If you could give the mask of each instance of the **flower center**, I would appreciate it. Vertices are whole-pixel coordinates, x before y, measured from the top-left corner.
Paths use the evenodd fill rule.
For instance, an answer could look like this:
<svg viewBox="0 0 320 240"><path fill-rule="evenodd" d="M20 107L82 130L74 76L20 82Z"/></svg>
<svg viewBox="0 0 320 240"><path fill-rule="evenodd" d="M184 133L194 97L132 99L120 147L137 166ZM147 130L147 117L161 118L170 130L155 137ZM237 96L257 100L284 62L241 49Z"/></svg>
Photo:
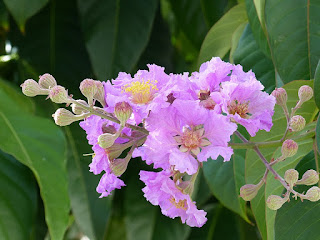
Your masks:
<svg viewBox="0 0 320 240"><path fill-rule="evenodd" d="M210 96L210 91L208 90L200 90L198 93L198 97L200 101L207 100Z"/></svg>
<svg viewBox="0 0 320 240"><path fill-rule="evenodd" d="M169 201L176 207L176 208L184 210L188 210L187 209L186 199L182 200L179 200L178 204L173 196L172 195Z"/></svg>
<svg viewBox="0 0 320 240"><path fill-rule="evenodd" d="M250 114L248 108L249 102L245 102L241 103L236 100L235 100L230 103L229 102L228 110L230 114L235 115L237 113L240 117L245 118L251 118L249 117L253 114Z"/></svg>
<svg viewBox="0 0 320 240"><path fill-rule="evenodd" d="M143 80L138 81L134 81L130 83L123 86L122 90L130 95L131 101L136 104L146 104L152 101L155 95L155 94L158 90L156 83L157 83L157 80L148 80L146 81L142 79Z"/></svg>
<svg viewBox="0 0 320 240"><path fill-rule="evenodd" d="M200 152L200 147L204 147L209 145L211 144L208 140L204 138L204 130L203 126L200 125L195 127L191 127L185 126L183 129L182 134L174 137L179 146L179 150L182 152L190 152L195 155L198 155Z"/></svg>
<svg viewBox="0 0 320 240"><path fill-rule="evenodd" d="M199 131L198 132L193 130L194 129L185 128L183 132L183 134L181 138L182 146L183 144L186 148L191 149L195 148L200 146L201 138Z"/></svg>

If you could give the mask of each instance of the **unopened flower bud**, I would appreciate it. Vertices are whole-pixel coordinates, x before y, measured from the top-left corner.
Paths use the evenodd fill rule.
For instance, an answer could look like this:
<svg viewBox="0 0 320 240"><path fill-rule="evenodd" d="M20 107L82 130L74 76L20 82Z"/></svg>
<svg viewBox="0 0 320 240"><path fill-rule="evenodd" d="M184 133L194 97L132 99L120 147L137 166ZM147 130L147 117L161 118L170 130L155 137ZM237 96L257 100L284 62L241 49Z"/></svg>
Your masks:
<svg viewBox="0 0 320 240"><path fill-rule="evenodd" d="M98 138L98 143L100 147L104 148L108 148L112 146L117 138L119 137L115 134L103 133L105 134L101 134Z"/></svg>
<svg viewBox="0 0 320 240"><path fill-rule="evenodd" d="M281 88L277 88L270 94L273 95L276 99L276 103L281 106L285 106L287 101L287 93L285 89Z"/></svg>
<svg viewBox="0 0 320 240"><path fill-rule="evenodd" d="M310 188L305 195L305 198L309 200L310 201L315 202L319 200L320 200L320 188L319 188L315 186L314 186Z"/></svg>
<svg viewBox="0 0 320 240"><path fill-rule="evenodd" d="M78 114L87 113L88 111L81 107L81 105L73 103L72 102L71 106L73 113ZM80 99L75 101L86 106L88 106L88 104L83 100Z"/></svg>
<svg viewBox="0 0 320 240"><path fill-rule="evenodd" d="M240 188L240 197L241 197L246 201L251 201L257 194L259 190L263 184L256 184L258 185L250 184L246 184Z"/></svg>
<svg viewBox="0 0 320 240"><path fill-rule="evenodd" d="M289 169L285 172L284 179L289 185L292 190L293 187L296 183L298 181L299 175L298 171L294 169Z"/></svg>
<svg viewBox="0 0 320 240"><path fill-rule="evenodd" d="M311 169L307 171L306 171L303 175L301 179L297 181L297 184L302 185L312 185L316 184L319 180L319 175L316 170Z"/></svg>
<svg viewBox="0 0 320 240"><path fill-rule="evenodd" d="M51 75L47 73L40 76L39 80L39 84L42 88L47 89L49 89L57 85L57 83L54 77Z"/></svg>
<svg viewBox="0 0 320 240"><path fill-rule="evenodd" d="M294 156L297 152L298 148L298 144L294 141L290 139L288 139L283 142L281 150L282 154L282 157L281 155L280 160L283 160L289 157L290 157Z"/></svg>
<svg viewBox="0 0 320 240"><path fill-rule="evenodd" d="M279 196L275 195L270 195L267 200L266 203L268 207L272 210L277 210L282 207L282 206L286 201L287 200Z"/></svg>
<svg viewBox="0 0 320 240"><path fill-rule="evenodd" d="M128 119L129 119L132 113L132 108L129 103L125 102L120 102L116 104L115 107L114 113L116 117L117 117L121 124L122 125L124 125Z"/></svg>
<svg viewBox="0 0 320 240"><path fill-rule="evenodd" d="M105 96L105 92L104 88L103 83L99 81L95 81L95 85L96 83L97 90L93 98L100 102L103 107L107 106L106 105Z"/></svg>
<svg viewBox="0 0 320 240"><path fill-rule="evenodd" d="M92 104L94 95L95 95L97 91L97 87L95 81L92 79L84 79L80 84L80 90L83 95L88 99L88 103L91 104Z"/></svg>
<svg viewBox="0 0 320 240"><path fill-rule="evenodd" d="M71 98L68 95L67 90L63 87L59 85L58 85L51 88L49 94L49 98L50 98L52 102L57 103L69 103L71 102Z"/></svg>
<svg viewBox="0 0 320 240"><path fill-rule="evenodd" d="M301 103L305 102L311 99L313 95L313 90L310 86L306 85L300 87L298 93L299 99Z"/></svg>
<svg viewBox="0 0 320 240"><path fill-rule="evenodd" d="M131 158L131 155L127 155L125 158L121 159L114 159L114 160L110 162L110 167L112 172L117 176L121 176L126 170L129 162Z"/></svg>
<svg viewBox="0 0 320 240"><path fill-rule="evenodd" d="M51 116L53 117L56 124L60 126L65 126L69 125L74 122L80 119L71 112L69 110L62 108L60 108L56 110L56 112Z"/></svg>
<svg viewBox="0 0 320 240"><path fill-rule="evenodd" d="M33 97L39 95L47 95L49 93L48 90L42 89L36 81L32 79L29 79L24 82L24 83L20 85L22 88L22 90L23 94L29 97Z"/></svg>
<svg viewBox="0 0 320 240"><path fill-rule="evenodd" d="M306 122L304 118L303 117L299 115L297 115L293 116L290 120L289 125L289 129L295 132L297 131L301 131L305 126Z"/></svg>

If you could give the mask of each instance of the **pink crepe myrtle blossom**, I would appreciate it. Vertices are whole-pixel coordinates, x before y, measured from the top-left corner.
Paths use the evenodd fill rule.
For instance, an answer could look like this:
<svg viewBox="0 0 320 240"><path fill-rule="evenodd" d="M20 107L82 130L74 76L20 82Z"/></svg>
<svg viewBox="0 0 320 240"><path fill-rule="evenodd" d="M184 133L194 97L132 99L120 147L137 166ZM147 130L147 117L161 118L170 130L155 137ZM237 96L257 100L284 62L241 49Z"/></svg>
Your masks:
<svg viewBox="0 0 320 240"><path fill-rule="evenodd" d="M272 125L272 118L274 111L275 102L275 98L267 93L262 91L264 87L261 83L254 78L250 78L249 80L242 82L232 81L234 82L225 82L221 84L221 93L223 98L222 111L227 114L231 121L233 121L242 125L245 127L251 136L255 136L256 132L262 129L270 132Z"/></svg>
<svg viewBox="0 0 320 240"><path fill-rule="evenodd" d="M227 162L233 153L232 148L228 147L228 142L230 141L230 137L236 129L236 125L228 121L226 117L206 110L199 105L196 101L188 100L184 100L176 99L170 107L163 109L156 114L151 114L146 122L146 127L150 132L145 144L134 152L134 156L140 156L149 164L153 163L155 168L159 168L168 169L171 165L177 171L191 175L197 172L199 162L207 161L208 158L216 159L220 154Z"/></svg>
<svg viewBox="0 0 320 240"><path fill-rule="evenodd" d="M126 101L132 106L134 118L137 124L141 123L143 119L147 117L150 111L155 112L164 107L169 107L168 96L171 92L170 88L177 86L170 80L170 76L165 73L164 68L153 64L148 65L149 70L139 70L132 78L130 74L121 72L116 79L112 81L113 85L109 82L105 83L106 101L108 105L108 111L112 113L114 107L117 102Z"/></svg>
<svg viewBox="0 0 320 240"><path fill-rule="evenodd" d="M92 149L94 152L93 156L92 161L89 165L90 171L97 175L104 171L105 172L101 179L97 188L97 192L101 193L101 197L108 196L111 192L113 190L117 188L119 189L125 185L122 180L112 173L110 166L110 162L117 158L125 148L125 143L128 142L128 139L119 138L115 141L115 145L109 148L105 149L99 146L98 141L98 137L102 134L107 132L112 134L119 130L119 125L98 116L93 115L81 122L80 121L80 125L86 132L88 141L90 145L93 145ZM130 129L126 128L121 131L129 136L131 132ZM123 146L123 149L120 147Z"/></svg>
<svg viewBox="0 0 320 240"><path fill-rule="evenodd" d="M160 172L156 172L140 171L140 180L144 182L147 185L142 190L146 199L154 205L159 205L161 209L162 214L171 218L180 217L182 222L187 224L192 227L202 227L207 220L206 216L206 212L202 210L198 210L195 204L191 199L189 195L182 193L177 187L174 182L170 177L170 173L164 171Z"/></svg>

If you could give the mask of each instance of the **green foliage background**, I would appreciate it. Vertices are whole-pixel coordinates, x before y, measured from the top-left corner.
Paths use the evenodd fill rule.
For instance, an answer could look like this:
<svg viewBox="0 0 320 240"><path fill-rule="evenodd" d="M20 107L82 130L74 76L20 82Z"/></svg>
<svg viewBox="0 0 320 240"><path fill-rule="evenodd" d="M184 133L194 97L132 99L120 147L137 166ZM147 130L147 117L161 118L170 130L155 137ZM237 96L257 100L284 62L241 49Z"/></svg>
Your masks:
<svg viewBox="0 0 320 240"><path fill-rule="evenodd" d="M172 220L162 215L159 208L152 205L144 199L142 191L143 183L138 180L138 170L151 168L138 159L132 160L123 178L127 186L108 198L100 199L95 189L100 177L88 172L88 165L92 160L82 154L92 152L83 132L77 124L62 128L56 127L51 117L57 106L39 97L32 99L23 96L18 86L26 79L31 78L37 80L39 75L49 72L76 97L80 97L78 86L85 77L105 81L114 79L120 71L135 73L137 69L145 69L147 63L154 63L165 67L167 73L174 72L196 71L201 64L216 55L232 63L241 64L245 71L252 69L269 94L275 87L284 87L288 92L288 106L293 107L297 100L298 87L306 84L314 87L315 97L306 103L298 112L307 119L307 130L316 128L315 139L299 139L300 152L296 155L275 167L281 175L287 168L296 168L302 174L311 167L319 171L320 122L317 118L320 105L320 69L317 65L320 57L320 1L313 0L148 0L0 0L0 212L0 239L8 240L41 239L81 239L86 236L93 240L114 240L121 239L136 240L181 239L185 240L202 239L277 239L320 239L320 203L303 202L292 200L277 211L269 210L265 205L266 198L271 194L280 194L283 190L278 181L269 176L267 183L250 205L239 198L239 188L246 183L256 183L264 173L264 167L253 151L236 149L232 161L224 163L220 160L206 162L197 182L193 198L198 207L208 212L208 222L201 229L184 226L179 219ZM251 141L279 140L285 129L285 120L280 108L276 107L274 126L270 133L261 132ZM268 160L279 155L279 147L262 150ZM298 138L303 132L290 136ZM238 143L238 139L233 137L232 141Z"/></svg>

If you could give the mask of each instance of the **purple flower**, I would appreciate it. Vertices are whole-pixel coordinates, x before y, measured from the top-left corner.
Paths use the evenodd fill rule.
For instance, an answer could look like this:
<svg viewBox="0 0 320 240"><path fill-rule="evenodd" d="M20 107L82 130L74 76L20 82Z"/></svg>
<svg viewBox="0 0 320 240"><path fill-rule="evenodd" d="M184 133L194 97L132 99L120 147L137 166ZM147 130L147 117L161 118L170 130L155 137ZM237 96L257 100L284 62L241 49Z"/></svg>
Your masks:
<svg viewBox="0 0 320 240"><path fill-rule="evenodd" d="M156 114L151 114L146 123L146 127L150 132L146 142L142 147L135 151L135 156L140 156L149 164L153 163L155 168L159 168L167 169L171 166L176 170L191 175L197 172L199 163L205 161L210 157L215 160L220 154L226 161L230 160L233 150L228 145L228 141L230 141L230 137L236 129L235 123L230 123L226 117L207 110L201 107L196 101L186 100L182 100L176 99L170 107L163 109Z"/></svg>
<svg viewBox="0 0 320 240"><path fill-rule="evenodd" d="M231 120L240 124L244 126L247 130L251 136L255 136L256 132L261 129L268 131L270 131L272 124L272 117L274 112L275 98L267 93L262 91L264 86L258 81L254 78L251 78L246 81L242 82L239 81L227 82L222 83L222 88L221 92L223 99L222 109L228 116Z"/></svg>
<svg viewBox="0 0 320 240"><path fill-rule="evenodd" d="M101 178L99 183L96 189L97 192L102 194L101 195L100 198L109 196L114 189L119 189L123 186L125 186L124 182L115 175L113 173L107 172L101 177Z"/></svg>
<svg viewBox="0 0 320 240"><path fill-rule="evenodd" d="M105 83L106 101L108 105L108 111L112 113L114 107L117 102L126 101L132 106L134 118L137 124L141 123L143 119L147 117L150 111L155 112L164 107L169 106L168 97L171 91L169 87L177 86L169 80L171 78L164 72L164 68L153 64L150 65L148 65L149 71L145 70L139 70L132 79L131 74L123 73L119 73L118 77L113 82L114 86L109 82Z"/></svg>
<svg viewBox="0 0 320 240"><path fill-rule="evenodd" d="M202 210L198 210L195 204L196 203L191 200L190 196L183 193L178 189L168 173L164 172L154 172L140 171L140 179L147 185L142 190L146 199L154 205L159 205L161 209L162 214L171 218L180 217L182 222L187 224L192 227L202 227L207 220L206 216L206 212Z"/></svg>

